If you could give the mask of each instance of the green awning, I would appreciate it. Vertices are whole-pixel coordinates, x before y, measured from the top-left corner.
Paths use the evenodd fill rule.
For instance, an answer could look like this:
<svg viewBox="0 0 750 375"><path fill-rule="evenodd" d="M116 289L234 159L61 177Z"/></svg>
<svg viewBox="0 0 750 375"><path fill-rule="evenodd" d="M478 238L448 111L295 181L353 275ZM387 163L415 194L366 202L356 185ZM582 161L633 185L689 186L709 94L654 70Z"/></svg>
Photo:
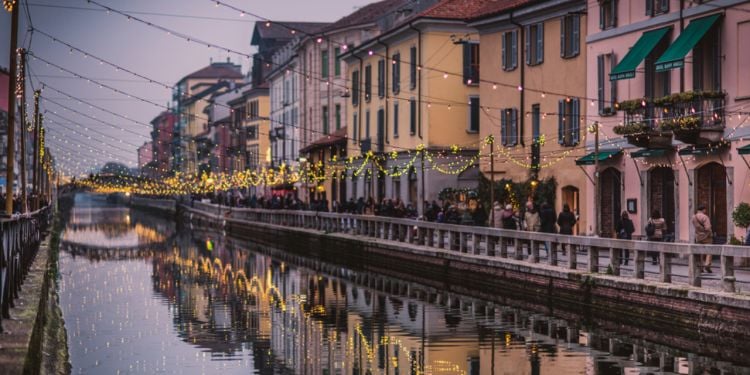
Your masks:
<svg viewBox="0 0 750 375"><path fill-rule="evenodd" d="M678 151L679 155L713 155L724 151L727 147L708 147L706 146L702 147L697 147L691 146L682 149Z"/></svg>
<svg viewBox="0 0 750 375"><path fill-rule="evenodd" d="M639 64L646 58L660 41L667 35L672 26L645 32L642 35L616 67L610 72L610 81L625 79L629 79L635 77L636 69Z"/></svg>
<svg viewBox="0 0 750 375"><path fill-rule="evenodd" d="M750 144L745 146L744 146L737 149L739 155L745 155L750 154Z"/></svg>
<svg viewBox="0 0 750 375"><path fill-rule="evenodd" d="M684 58L706 34L722 15L720 13L691 21L689 25L684 30L657 61L655 67L657 72L659 72L681 67L684 65Z"/></svg>
<svg viewBox="0 0 750 375"><path fill-rule="evenodd" d="M598 155L594 152L588 154L576 160L576 165L594 165L596 160L600 161L604 161L609 159L621 153L621 150L607 150L603 151L599 151Z"/></svg>
<svg viewBox="0 0 750 375"><path fill-rule="evenodd" d="M668 150L664 149L641 149L630 153L631 158L657 157L664 156Z"/></svg>

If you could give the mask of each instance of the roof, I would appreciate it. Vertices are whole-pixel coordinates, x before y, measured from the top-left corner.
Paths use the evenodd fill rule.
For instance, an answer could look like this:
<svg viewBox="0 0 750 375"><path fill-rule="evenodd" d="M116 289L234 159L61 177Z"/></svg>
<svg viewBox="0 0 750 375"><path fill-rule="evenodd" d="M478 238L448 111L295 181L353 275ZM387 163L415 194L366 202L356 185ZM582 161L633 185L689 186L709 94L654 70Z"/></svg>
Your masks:
<svg viewBox="0 0 750 375"><path fill-rule="evenodd" d="M186 76L181 79L180 82L189 79L240 79L244 78L241 72L241 66L230 62L219 62L217 63L213 63Z"/></svg>
<svg viewBox="0 0 750 375"><path fill-rule="evenodd" d="M252 36L251 45L258 45L261 39L291 39L296 36L290 31L294 30L302 32L303 36L307 34L314 33L329 25L331 23L317 22L298 22L276 21L271 21L268 23L260 22L256 22Z"/></svg>
<svg viewBox="0 0 750 375"><path fill-rule="evenodd" d="M495 13L515 7L533 1L531 0L443 0L422 12L416 17L462 20L466 20Z"/></svg>
<svg viewBox="0 0 750 375"><path fill-rule="evenodd" d="M320 148L332 145L341 142L345 142L347 138L347 127L343 127L338 129L332 133L324 136L318 139L307 146L301 149L300 148L300 153L305 153Z"/></svg>
<svg viewBox="0 0 750 375"><path fill-rule="evenodd" d="M320 32L325 32L363 24L374 23L378 18L382 17L392 9L401 6L410 2L410 0L382 0L364 6L352 13L321 29Z"/></svg>
<svg viewBox="0 0 750 375"><path fill-rule="evenodd" d="M226 81L221 81L212 85L208 88L188 98L184 101L183 105L188 105L196 102L200 100L222 88L230 88L230 83Z"/></svg>

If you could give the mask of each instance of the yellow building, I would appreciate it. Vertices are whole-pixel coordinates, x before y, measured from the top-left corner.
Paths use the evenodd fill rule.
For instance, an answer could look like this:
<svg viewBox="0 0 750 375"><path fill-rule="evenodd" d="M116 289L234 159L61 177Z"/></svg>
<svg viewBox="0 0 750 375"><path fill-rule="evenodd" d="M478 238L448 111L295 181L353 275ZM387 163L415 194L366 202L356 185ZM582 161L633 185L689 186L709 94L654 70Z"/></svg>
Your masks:
<svg viewBox="0 0 750 375"><path fill-rule="evenodd" d="M233 126L239 136L232 140L231 147L236 156L233 160L233 166L235 170L246 170L259 172L270 164L269 123L270 104L268 84L264 83L256 87L251 85L244 88L241 96L228 103L232 107L233 119ZM262 187L250 187L250 194L263 195Z"/></svg>
<svg viewBox="0 0 750 375"><path fill-rule="evenodd" d="M355 198L399 198L407 205L412 204L422 213L423 205L419 202L437 200L442 189L476 187L476 177L469 179L465 178L476 168L461 170L447 164L451 160L471 160L480 147L479 96L479 34L465 22L490 1L443 0L417 13L403 12L402 17L394 20L394 27L350 50L343 56L348 66L351 89L347 106L348 122L349 156L365 160L368 153L382 158L359 168L355 159L353 168L349 168L348 196ZM425 148L433 158L424 157L416 150Z"/></svg>
<svg viewBox="0 0 750 375"><path fill-rule="evenodd" d="M564 204L568 204L572 211L586 213L586 200L578 197L587 196L587 174L576 165L576 159L584 155L587 135L586 109L586 52L585 48L586 22L586 2L581 0L536 2L526 1L526 5L501 5L493 6L469 24L480 33L481 81L479 88L483 106L480 124L480 137L494 136L494 167L491 171L489 158L482 158L481 169L485 176L521 182L556 178L555 202L549 202L558 213ZM578 233L589 233L590 219L584 215L574 230ZM517 197L517 201L523 203L528 197ZM578 163L587 163L593 156Z"/></svg>

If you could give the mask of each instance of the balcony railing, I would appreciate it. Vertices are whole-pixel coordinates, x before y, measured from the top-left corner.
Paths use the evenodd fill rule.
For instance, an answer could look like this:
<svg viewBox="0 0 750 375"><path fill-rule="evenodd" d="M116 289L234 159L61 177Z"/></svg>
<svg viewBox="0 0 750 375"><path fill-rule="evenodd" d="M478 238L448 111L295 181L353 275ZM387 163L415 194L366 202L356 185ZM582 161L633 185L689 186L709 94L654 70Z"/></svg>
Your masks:
<svg viewBox="0 0 750 375"><path fill-rule="evenodd" d="M716 268L718 285L705 287L717 287L726 292L735 292L734 258L750 258L750 248L741 246L654 242L565 235L446 224L388 217L302 211L252 209L220 207L213 204L193 202L184 208L194 214L201 214L218 225L233 224L261 223L297 229L318 230L327 233L341 233L360 237L414 245L434 250L446 250L467 256L483 256L509 259L530 265L543 264L562 269L605 274L636 279L649 279L664 283L681 283L700 288L702 282L700 271L704 255L711 255L720 261L720 267ZM647 253L658 253L659 265L647 265L646 258ZM622 254L627 251L631 254L632 266L621 266Z"/></svg>

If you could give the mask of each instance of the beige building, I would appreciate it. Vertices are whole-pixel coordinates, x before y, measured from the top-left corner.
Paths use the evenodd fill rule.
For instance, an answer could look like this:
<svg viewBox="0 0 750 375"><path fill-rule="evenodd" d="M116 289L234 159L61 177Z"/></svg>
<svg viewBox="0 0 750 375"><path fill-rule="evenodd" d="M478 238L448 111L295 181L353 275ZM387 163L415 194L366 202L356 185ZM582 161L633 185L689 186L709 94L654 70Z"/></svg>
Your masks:
<svg viewBox="0 0 750 375"><path fill-rule="evenodd" d="M476 154L480 145L479 98L479 34L465 22L490 1L457 1L443 0L420 11L396 12L397 16L390 29L379 36L364 42L344 55L351 83L348 103L349 123L347 130L350 145L349 156L355 158L347 176L349 180L348 196L355 198L398 198L422 211L422 201L438 199L441 189L473 187L477 184L476 178L466 179L475 167L454 175L447 164L451 159L468 158ZM445 155L440 157L422 159L417 151L422 146L433 155ZM380 160L359 167L369 152Z"/></svg>
<svg viewBox="0 0 750 375"><path fill-rule="evenodd" d="M553 177L557 183L553 205L558 213L565 203L574 211L584 213L586 200L581 197L593 193L586 190L587 175L575 164L576 156L583 156L586 136L586 54L584 37L586 32L586 2L581 0L574 1L516 2L512 6L492 5L469 25L478 29L480 34L481 80L479 90L482 101L480 137L494 136L494 169L490 165L489 158L483 158L480 169L488 179L494 174L495 180L505 179L520 182ZM578 224L577 233L588 233L591 219L583 214ZM524 203L528 197L517 197L519 202ZM542 199L534 197L538 204Z"/></svg>
<svg viewBox="0 0 750 375"><path fill-rule="evenodd" d="M269 113L270 109L268 91L268 85L264 83L256 87L252 85L244 87L239 97L228 103L232 108L232 127L237 136L232 139L230 146L234 156L232 162L235 170L242 171L260 172L270 164L270 157L269 132L270 128ZM262 195L264 192L263 187L252 186L248 189L251 194Z"/></svg>

